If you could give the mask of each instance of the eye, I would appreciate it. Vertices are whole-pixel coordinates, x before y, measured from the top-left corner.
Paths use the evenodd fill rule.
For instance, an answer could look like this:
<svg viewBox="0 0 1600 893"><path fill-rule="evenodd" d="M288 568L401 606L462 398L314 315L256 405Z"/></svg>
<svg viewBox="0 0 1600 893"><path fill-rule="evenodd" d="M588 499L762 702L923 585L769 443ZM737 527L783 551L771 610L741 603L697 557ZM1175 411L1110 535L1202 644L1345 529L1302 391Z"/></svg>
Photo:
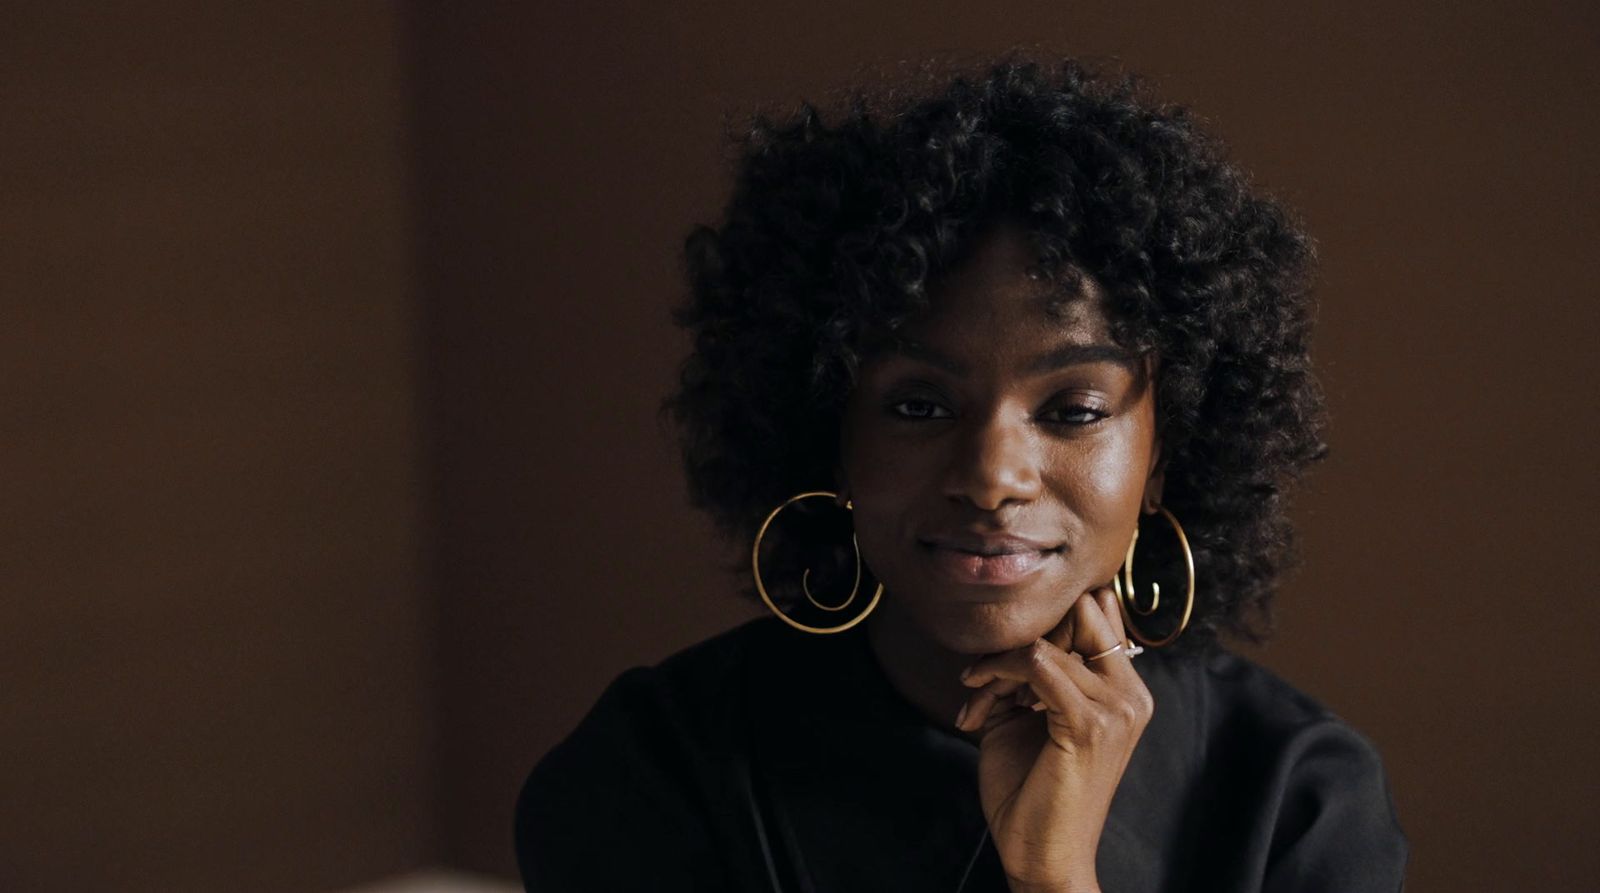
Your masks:
<svg viewBox="0 0 1600 893"><path fill-rule="evenodd" d="M948 409L930 401L918 399L898 401L889 406L890 412L897 417L910 420L919 420L948 418L952 416Z"/></svg>
<svg viewBox="0 0 1600 893"><path fill-rule="evenodd" d="M1043 421L1080 427L1091 425L1109 417L1109 413L1090 405L1071 404L1055 407L1040 414L1039 418Z"/></svg>

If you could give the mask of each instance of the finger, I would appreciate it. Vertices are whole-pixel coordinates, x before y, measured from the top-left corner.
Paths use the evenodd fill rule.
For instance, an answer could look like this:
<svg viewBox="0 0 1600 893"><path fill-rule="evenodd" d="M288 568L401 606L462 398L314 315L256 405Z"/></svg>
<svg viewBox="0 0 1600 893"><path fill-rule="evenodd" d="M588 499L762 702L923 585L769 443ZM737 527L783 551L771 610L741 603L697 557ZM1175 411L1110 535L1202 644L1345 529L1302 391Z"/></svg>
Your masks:
<svg viewBox="0 0 1600 893"><path fill-rule="evenodd" d="M1075 626L1074 615L1069 606L1061 621L1042 637L1066 652L1070 652ZM1014 700L1018 707L1032 707L1040 703L1040 699L1030 686L1024 685L1014 694Z"/></svg>
<svg viewBox="0 0 1600 893"><path fill-rule="evenodd" d="M1117 690L1103 678L1076 652L1064 652L1068 660L1062 661L1062 669L1072 681L1091 700L1101 703L1108 703L1117 696ZM1034 705L1034 709L1041 709L1041 705Z"/></svg>
<svg viewBox="0 0 1600 893"><path fill-rule="evenodd" d="M1074 652L1067 652L1058 669L1082 692L1102 691L1100 698L1062 710L1057 708L1051 699L1054 689L1033 709L1048 708L1050 727L1064 729L1071 740L1092 745L1108 734L1131 734L1131 740L1137 740L1153 714L1153 702L1142 682L1136 679L1137 689L1125 690L1110 686L1082 661L1082 656ZM1051 739L1061 742L1053 733Z"/></svg>
<svg viewBox="0 0 1600 893"><path fill-rule="evenodd" d="M1017 693L1028 678L1016 671L1016 658L1026 661L1029 650L1040 642L1048 642L1060 651L1078 651L1082 656L1095 655L1123 641L1111 634L1092 592L1085 592L1073 603L1060 623L1034 644L988 656L962 671L962 684L969 688L984 687L979 695L984 696L984 703L989 704ZM1014 667L1009 675L996 672L1009 658ZM1091 631L1089 626L1097 619L1102 622ZM1035 690L1030 704L1037 701L1039 692ZM1084 648L1100 646L1089 651ZM994 682L995 688L990 689L989 684Z"/></svg>
<svg viewBox="0 0 1600 893"><path fill-rule="evenodd" d="M982 690L965 704L957 724L958 728L979 728L993 711L1014 705L1020 708L1042 708L1039 696L1030 686L1010 680L975 675L974 670L979 667L976 663L963 674L963 683L969 686L983 686ZM1076 603L1043 638L1066 653L1072 651L1075 634L1082 624L1078 619L1080 612ZM1095 592L1081 594L1078 601L1091 600Z"/></svg>
<svg viewBox="0 0 1600 893"><path fill-rule="evenodd" d="M1136 678L1126 646L1126 637L1120 633L1117 623L1112 620L1117 610L1114 602L1109 602L1110 617L1107 612L1108 596L1114 600L1115 594L1103 589L1087 594L1074 606L1079 634L1073 648L1086 658L1104 655L1086 663L1089 669L1100 675L1126 684L1131 676Z"/></svg>
<svg viewBox="0 0 1600 893"><path fill-rule="evenodd" d="M1029 646L985 658L973 666L973 677L1007 679L1028 685L1041 703L1058 712L1081 711L1091 706L1091 702L1104 695L1107 684L1093 673L1069 674L1067 665L1070 660L1082 668L1081 656L1073 655L1041 638ZM972 725L970 717L965 725Z"/></svg>
<svg viewBox="0 0 1600 893"><path fill-rule="evenodd" d="M1096 592L1096 600L1106 624L1124 644L1122 650L1087 665L1089 671L1101 673L1110 683L1115 696L1104 703L1120 711L1122 715L1142 728L1149 720L1154 710L1154 700L1144 681L1133 667L1128 652L1118 596L1108 588Z"/></svg>
<svg viewBox="0 0 1600 893"><path fill-rule="evenodd" d="M978 679L969 668L962 678L963 685L982 687L969 697L957 719L956 726L961 729L981 727L998 705L1004 707L1025 685L1017 680L988 676Z"/></svg>
<svg viewBox="0 0 1600 893"><path fill-rule="evenodd" d="M1025 685L1019 689L1014 697L1015 703L1020 707L1030 707L1039 702L1039 698L1030 686Z"/></svg>
<svg viewBox="0 0 1600 893"><path fill-rule="evenodd" d="M1100 605L1118 640L1126 643L1130 640L1127 635L1120 600L1115 591L1109 587L1102 587L1096 591L1096 599Z"/></svg>
<svg viewBox="0 0 1600 893"><path fill-rule="evenodd" d="M1044 635L1045 639L1065 651L1072 650L1071 643L1075 634L1076 624L1074 613L1069 605L1061 621L1057 625Z"/></svg>

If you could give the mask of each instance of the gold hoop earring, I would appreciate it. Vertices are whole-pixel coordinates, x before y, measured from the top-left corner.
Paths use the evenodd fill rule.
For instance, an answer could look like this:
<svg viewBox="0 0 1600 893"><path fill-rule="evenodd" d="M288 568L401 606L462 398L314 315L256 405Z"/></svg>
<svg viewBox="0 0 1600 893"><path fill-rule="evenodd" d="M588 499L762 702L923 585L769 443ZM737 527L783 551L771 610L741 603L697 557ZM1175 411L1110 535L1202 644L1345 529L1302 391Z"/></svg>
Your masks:
<svg viewBox="0 0 1600 893"><path fill-rule="evenodd" d="M803 499L821 497L835 500L839 494L826 491L810 491L801 493L786 500L766 516L757 533L752 551L752 568L756 589L765 604L776 616L795 629L814 634L832 634L846 631L860 623L874 610L882 596L884 587L879 583L866 609L845 623L828 627L811 626L795 620L779 609L766 588L760 572L760 550L763 539L773 520L788 506ZM853 532L851 538L856 553L856 568L855 581L847 598L840 604L831 606L820 603L809 589L809 567L802 576L801 586L806 598L816 607L824 611L833 612L841 611L853 603L860 589L862 563L859 545ZM848 511L854 508L848 500L844 506Z"/></svg>
<svg viewBox="0 0 1600 893"><path fill-rule="evenodd" d="M1193 553L1183 529L1173 514L1163 506L1157 505L1158 509L1174 528L1184 555L1188 578L1186 598L1179 624L1173 632L1162 638L1150 638L1143 634L1133 621L1132 614L1148 616L1156 611L1160 603L1160 584L1152 582L1152 598L1148 608L1141 607L1136 599L1132 568L1138 534L1137 526L1119 576L1113 576L1113 583L1122 611L1125 628L1134 639L1148 647L1162 647L1176 640L1186 629L1193 611L1196 579Z"/></svg>

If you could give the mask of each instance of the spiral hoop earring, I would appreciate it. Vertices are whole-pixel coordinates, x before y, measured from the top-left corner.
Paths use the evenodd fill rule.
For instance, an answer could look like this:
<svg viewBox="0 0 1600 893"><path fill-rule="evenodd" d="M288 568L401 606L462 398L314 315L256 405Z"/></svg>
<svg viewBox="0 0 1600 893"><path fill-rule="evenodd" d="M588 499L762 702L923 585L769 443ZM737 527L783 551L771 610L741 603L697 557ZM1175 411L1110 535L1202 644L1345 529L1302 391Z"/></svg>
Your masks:
<svg viewBox="0 0 1600 893"><path fill-rule="evenodd" d="M1186 599L1178 627L1166 636L1159 638L1148 637L1139 630L1133 620L1132 614L1147 616L1156 612L1160 602L1160 583L1151 582L1152 596L1148 609L1139 605L1135 592L1132 567L1138 536L1137 526L1130 543L1120 575L1113 577L1113 584L1122 610L1124 625L1129 634L1140 643L1152 647L1162 647L1176 640L1186 629L1193 611L1196 579L1193 553L1183 529L1172 513L1163 506L1155 506L1174 528L1184 555L1188 575Z"/></svg>
<svg viewBox="0 0 1600 893"><path fill-rule="evenodd" d="M760 550L763 538L774 519L788 506L803 499L820 497L836 500L838 493L824 491L812 491L801 493L786 500L766 516L757 533L752 551L752 568L756 589L765 604L776 616L795 629L814 634L832 634L846 631L860 623L874 610L882 596L884 587L879 583L866 609L848 621L836 626L822 627L808 625L795 620L779 609L766 588L760 572ZM862 562L859 546L852 532L851 540L856 552L856 566L855 581L847 598L838 605L826 605L818 601L809 588L809 567L802 576L801 585L806 598L816 607L827 612L841 611L854 602L860 587ZM854 510L852 505L848 500L845 504L846 510Z"/></svg>

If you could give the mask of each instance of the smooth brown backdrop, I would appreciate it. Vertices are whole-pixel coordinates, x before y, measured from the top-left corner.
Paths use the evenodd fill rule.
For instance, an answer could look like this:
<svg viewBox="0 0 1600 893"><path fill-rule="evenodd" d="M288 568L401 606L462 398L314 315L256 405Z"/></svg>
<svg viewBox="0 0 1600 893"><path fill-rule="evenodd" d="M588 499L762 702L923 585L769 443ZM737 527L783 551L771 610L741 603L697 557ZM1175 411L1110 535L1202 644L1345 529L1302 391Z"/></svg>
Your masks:
<svg viewBox="0 0 1600 893"><path fill-rule="evenodd" d="M399 16L383 5L256 3L10 3L0 15L0 889L12 893L101 890L135 893L310 891L353 884L431 860L437 850L431 803L433 668L421 570L421 503L410 167Z"/></svg>
<svg viewBox="0 0 1600 893"><path fill-rule="evenodd" d="M510 805L525 772L626 665L650 662L747 617L707 526L685 508L674 448L654 415L685 345L666 317L679 296L678 249L691 223L714 220L728 187L725 117L822 94L896 60L1038 42L1093 58L1117 57L1207 118L1259 180L1304 214L1323 251L1318 357L1332 401L1334 451L1299 501L1307 566L1285 587L1280 638L1257 656L1349 719L1382 748L1414 852L1410 890L1587 889L1599 874L1600 776L1592 761L1597 663L1588 635L1600 619L1585 563L1596 541L1595 259L1600 15L1588 4L1230 4L1225 11L1175 3L841 3L279 4L238 3L12 5L0 19L0 765L0 890L329 890L436 860L511 875Z"/></svg>
<svg viewBox="0 0 1600 893"><path fill-rule="evenodd" d="M743 617L701 522L684 512L674 450L652 421L683 344L664 319L678 295L677 252L690 223L713 219L728 189L722 115L828 92L866 64L1039 41L1093 57L1117 56L1208 118L1262 183L1304 212L1324 255L1318 354L1331 398L1333 455L1298 504L1308 565L1284 590L1281 637L1259 656L1371 735L1385 755L1413 850L1412 890L1587 889L1600 871L1591 833L1600 823L1593 752L1596 607L1585 563L1597 538L1591 376L1595 314L1597 18L1593 4L1357 2L1333 4L956 3L617 3L426 12L421 24L418 115L435 434L446 698L441 717L445 852L469 865L509 869L506 818L519 778L625 665L655 660Z"/></svg>

